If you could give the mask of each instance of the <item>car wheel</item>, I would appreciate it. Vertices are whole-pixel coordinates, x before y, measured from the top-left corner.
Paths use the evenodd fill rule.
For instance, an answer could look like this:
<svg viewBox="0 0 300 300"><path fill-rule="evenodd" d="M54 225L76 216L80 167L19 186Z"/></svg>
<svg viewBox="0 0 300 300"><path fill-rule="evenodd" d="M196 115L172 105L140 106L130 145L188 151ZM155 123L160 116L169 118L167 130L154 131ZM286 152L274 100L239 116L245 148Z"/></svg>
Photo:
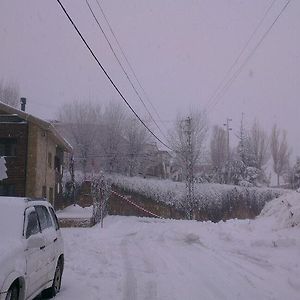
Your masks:
<svg viewBox="0 0 300 300"><path fill-rule="evenodd" d="M9 289L7 294L5 300L18 300L19 298L19 289L17 285L15 284L13 284Z"/></svg>
<svg viewBox="0 0 300 300"><path fill-rule="evenodd" d="M59 262L56 268L54 277L52 286L51 287L47 289L42 292L42 297L48 298L52 298L56 296L57 293L59 293L61 285L62 273L62 268L60 263Z"/></svg>

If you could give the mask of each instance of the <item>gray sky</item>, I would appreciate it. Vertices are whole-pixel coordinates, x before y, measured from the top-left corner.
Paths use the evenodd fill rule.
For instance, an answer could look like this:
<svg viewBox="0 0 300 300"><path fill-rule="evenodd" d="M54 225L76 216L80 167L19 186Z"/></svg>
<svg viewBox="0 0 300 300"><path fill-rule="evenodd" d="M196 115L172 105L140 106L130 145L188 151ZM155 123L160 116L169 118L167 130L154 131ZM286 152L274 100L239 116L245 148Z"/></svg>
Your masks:
<svg viewBox="0 0 300 300"><path fill-rule="evenodd" d="M126 0L100 0L115 32L151 101L163 120L162 128L170 126L168 121L174 120L178 112L188 111L189 107L205 108L209 99L242 49L273 0ZM91 99L104 104L109 100L122 101L91 57L62 12L56 1L25 0L0 0L0 79L18 81L22 95L28 98L28 111L42 117L54 118L61 103L78 99ZM231 117L234 131L238 131L242 112L246 113L246 120L250 123L256 117L268 131L275 122L288 131L289 139L295 155L300 153L299 123L300 109L299 97L300 93L300 1L292 0L290 4L254 55L228 90L218 101L211 111L209 116L211 124L223 124L227 117ZM64 4L100 60L128 100L142 117L147 114L115 60L106 42L89 12L84 0L61 0ZM287 0L277 0L257 35L241 59L242 63L283 7ZM101 23L109 35L107 27L94 0L90 0Z"/></svg>

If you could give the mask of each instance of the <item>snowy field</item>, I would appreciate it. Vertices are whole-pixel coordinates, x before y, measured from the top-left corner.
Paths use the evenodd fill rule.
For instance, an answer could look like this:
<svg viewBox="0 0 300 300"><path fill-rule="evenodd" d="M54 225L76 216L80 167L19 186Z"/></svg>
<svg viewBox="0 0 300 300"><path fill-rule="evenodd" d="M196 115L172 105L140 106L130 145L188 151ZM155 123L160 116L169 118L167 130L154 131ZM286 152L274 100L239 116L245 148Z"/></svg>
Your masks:
<svg viewBox="0 0 300 300"><path fill-rule="evenodd" d="M104 227L62 229L65 241L65 251L66 261L62 289L56 300L109 299L133 300L138 299L161 299L165 300L202 299L300 299L300 194L295 192L269 202L257 220L234 220L216 223L206 222L165 220L146 218L110 216L105 219Z"/></svg>

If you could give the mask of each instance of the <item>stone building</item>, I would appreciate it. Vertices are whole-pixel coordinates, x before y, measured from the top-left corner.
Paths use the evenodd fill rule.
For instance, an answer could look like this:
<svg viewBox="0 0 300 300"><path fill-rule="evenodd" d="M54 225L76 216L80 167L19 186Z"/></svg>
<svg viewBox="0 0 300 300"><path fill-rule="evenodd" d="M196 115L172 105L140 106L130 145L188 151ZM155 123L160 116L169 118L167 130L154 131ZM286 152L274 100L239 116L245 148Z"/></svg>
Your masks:
<svg viewBox="0 0 300 300"><path fill-rule="evenodd" d="M58 201L62 201L62 182L64 154L72 152L72 148L69 144L55 129L52 124L25 112L25 107L23 106L24 111L19 110L0 102L0 157L5 160L4 166L7 176L0 178L0 196L15 196L40 198L42 197L46 198L56 207L61 206Z"/></svg>

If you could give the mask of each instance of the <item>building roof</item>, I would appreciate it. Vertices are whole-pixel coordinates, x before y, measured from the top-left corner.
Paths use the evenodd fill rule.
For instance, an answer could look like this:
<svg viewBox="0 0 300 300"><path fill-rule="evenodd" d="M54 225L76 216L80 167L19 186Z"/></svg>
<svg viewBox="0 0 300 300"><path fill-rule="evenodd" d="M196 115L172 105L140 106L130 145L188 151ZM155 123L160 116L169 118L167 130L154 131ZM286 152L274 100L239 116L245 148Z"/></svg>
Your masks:
<svg viewBox="0 0 300 300"><path fill-rule="evenodd" d="M46 131L50 133L58 145L62 147L65 151L70 152L72 152L72 147L65 138L64 139L61 135L50 122L46 121L20 110L6 104L0 101L0 111L7 113L7 114L16 115L22 119L34 124Z"/></svg>

